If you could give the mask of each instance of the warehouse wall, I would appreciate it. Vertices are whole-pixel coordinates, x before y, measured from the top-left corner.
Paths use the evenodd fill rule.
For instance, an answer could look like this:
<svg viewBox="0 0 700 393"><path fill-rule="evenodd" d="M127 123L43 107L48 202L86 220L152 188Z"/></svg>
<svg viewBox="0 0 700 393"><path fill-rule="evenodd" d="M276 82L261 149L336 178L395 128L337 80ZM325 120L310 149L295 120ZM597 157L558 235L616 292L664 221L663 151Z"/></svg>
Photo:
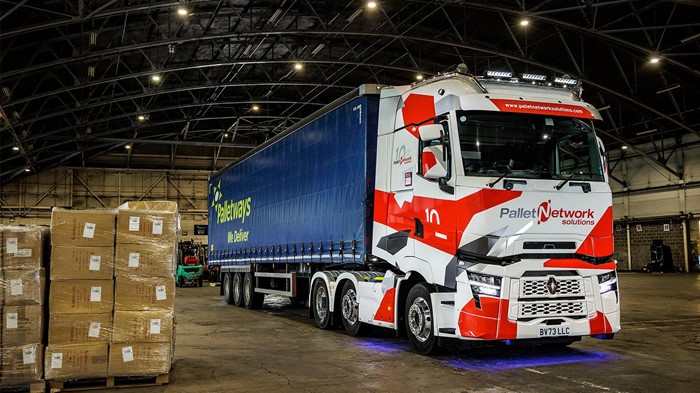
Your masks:
<svg viewBox="0 0 700 393"><path fill-rule="evenodd" d="M201 171L117 170L113 169L61 168L22 178L18 181L0 185L0 224L50 224L51 207L84 208L115 208L126 201L143 200L168 200L177 202L180 210L182 231L188 233L183 239L193 239L206 242L206 237L194 237L194 225L207 224L207 181L209 172Z"/></svg>

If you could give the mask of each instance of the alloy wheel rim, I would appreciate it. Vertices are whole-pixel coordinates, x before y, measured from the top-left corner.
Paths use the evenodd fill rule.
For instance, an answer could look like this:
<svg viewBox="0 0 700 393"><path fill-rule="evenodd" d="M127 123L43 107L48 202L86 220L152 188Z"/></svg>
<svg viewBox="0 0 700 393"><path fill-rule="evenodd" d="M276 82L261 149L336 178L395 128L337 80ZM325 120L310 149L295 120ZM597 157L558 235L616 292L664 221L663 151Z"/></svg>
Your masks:
<svg viewBox="0 0 700 393"><path fill-rule="evenodd" d="M430 308L426 300L421 297L417 297L409 309L408 318L409 327L411 332L418 341L425 342L430 336L432 329L432 318Z"/></svg>

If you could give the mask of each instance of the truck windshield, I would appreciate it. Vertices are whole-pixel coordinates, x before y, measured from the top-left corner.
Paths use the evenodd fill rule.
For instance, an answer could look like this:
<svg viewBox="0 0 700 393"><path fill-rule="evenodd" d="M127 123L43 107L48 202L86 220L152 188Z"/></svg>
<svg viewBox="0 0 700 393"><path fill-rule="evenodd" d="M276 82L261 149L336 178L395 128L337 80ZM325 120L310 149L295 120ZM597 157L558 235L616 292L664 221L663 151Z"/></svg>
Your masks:
<svg viewBox="0 0 700 393"><path fill-rule="evenodd" d="M602 168L595 135L586 123L577 119L540 115L494 112L458 111L457 116L459 139L463 167L465 176L498 176L505 175L514 178L553 179L567 179L597 181L604 181Z"/></svg>

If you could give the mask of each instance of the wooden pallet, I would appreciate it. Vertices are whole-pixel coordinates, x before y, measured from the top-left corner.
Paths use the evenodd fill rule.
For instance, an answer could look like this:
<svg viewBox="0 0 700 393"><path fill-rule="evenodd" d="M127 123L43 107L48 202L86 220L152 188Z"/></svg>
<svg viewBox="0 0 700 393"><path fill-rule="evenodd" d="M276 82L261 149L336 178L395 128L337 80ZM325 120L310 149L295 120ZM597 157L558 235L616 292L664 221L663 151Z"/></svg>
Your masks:
<svg viewBox="0 0 700 393"><path fill-rule="evenodd" d="M161 374L156 376L142 377L144 376L122 377L113 377L86 379L82 379L63 381L50 381L50 393L79 391L100 389L123 388L164 385L169 383L169 374Z"/></svg>
<svg viewBox="0 0 700 393"><path fill-rule="evenodd" d="M18 386L10 386L2 388L2 392L18 392L41 393L46 393L46 381L42 380L37 381Z"/></svg>

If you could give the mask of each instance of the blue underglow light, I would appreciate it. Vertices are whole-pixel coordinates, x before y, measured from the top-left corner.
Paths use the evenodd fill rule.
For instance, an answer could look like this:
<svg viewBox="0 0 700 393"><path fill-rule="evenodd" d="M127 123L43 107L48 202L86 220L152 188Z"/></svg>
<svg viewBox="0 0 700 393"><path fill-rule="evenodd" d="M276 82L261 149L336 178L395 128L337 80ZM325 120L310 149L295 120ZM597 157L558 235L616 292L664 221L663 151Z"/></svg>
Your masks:
<svg viewBox="0 0 700 393"><path fill-rule="evenodd" d="M397 339L393 340L384 338L376 339L366 339L358 339L355 343L356 346L378 352L387 353L402 352L406 352L411 351L411 347L409 343L405 340Z"/></svg>
<svg viewBox="0 0 700 393"><path fill-rule="evenodd" d="M599 351L579 350L574 349L545 351L532 349L532 347L529 352L524 350L512 351L509 346L507 351L502 348L498 351L488 352L468 357L462 356L442 360L443 364L457 369L473 371L497 371L518 368L545 366L578 363L582 364L593 363L603 363L615 360L617 356L611 353Z"/></svg>

